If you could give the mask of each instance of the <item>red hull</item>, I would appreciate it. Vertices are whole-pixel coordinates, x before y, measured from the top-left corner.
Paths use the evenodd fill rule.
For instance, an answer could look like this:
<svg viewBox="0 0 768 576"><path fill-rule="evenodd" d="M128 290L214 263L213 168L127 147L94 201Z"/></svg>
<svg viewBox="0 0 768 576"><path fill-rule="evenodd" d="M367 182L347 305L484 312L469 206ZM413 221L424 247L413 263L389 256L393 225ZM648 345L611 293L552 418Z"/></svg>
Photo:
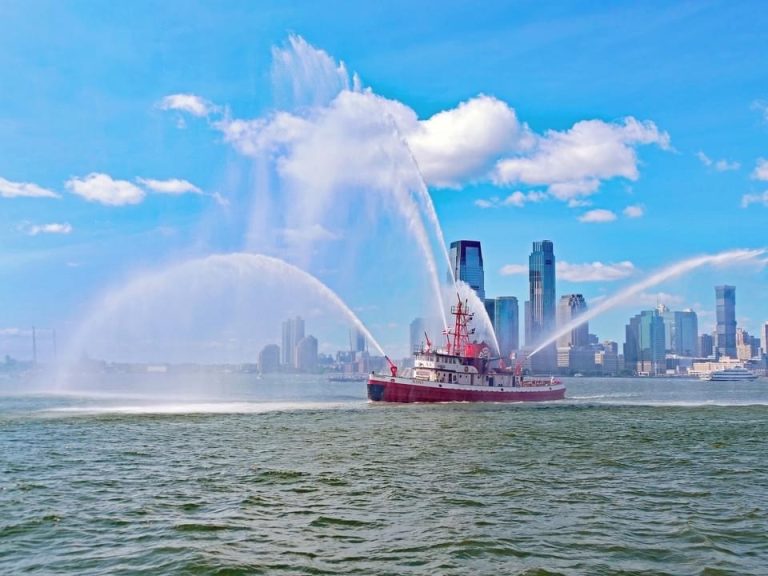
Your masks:
<svg viewBox="0 0 768 576"><path fill-rule="evenodd" d="M370 400L377 401L400 403L427 402L519 402L559 400L565 398L565 388L561 385L533 388L517 387L513 390L498 388L489 390L486 386L481 389L452 388L399 382L394 382L390 379L384 379L370 378L368 384L368 395Z"/></svg>

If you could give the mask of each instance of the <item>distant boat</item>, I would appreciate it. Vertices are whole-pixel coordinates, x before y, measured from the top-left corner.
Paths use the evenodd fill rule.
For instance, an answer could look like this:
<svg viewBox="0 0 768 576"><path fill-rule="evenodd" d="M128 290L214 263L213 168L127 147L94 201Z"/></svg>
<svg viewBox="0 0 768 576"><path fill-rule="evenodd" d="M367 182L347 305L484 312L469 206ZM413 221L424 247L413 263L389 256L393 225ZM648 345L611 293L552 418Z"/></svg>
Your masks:
<svg viewBox="0 0 768 576"><path fill-rule="evenodd" d="M746 368L740 367L731 367L709 372L700 376L700 380L713 381L751 381L757 379L758 376Z"/></svg>

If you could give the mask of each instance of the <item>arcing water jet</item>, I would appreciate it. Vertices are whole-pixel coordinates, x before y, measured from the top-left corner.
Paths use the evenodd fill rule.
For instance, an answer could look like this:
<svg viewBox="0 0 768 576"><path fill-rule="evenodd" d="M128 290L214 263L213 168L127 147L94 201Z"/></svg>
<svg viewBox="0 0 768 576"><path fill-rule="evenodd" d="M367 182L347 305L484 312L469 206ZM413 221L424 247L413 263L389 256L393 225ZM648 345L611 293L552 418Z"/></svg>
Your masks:
<svg viewBox="0 0 768 576"><path fill-rule="evenodd" d="M727 251L712 255L704 255L688 259L669 266L643 280L604 300L597 305L560 328L531 352L530 357L536 354L562 336L586 322L624 302L644 290L652 287L662 282L689 272L704 265L729 265L752 260L766 253L766 249L742 249Z"/></svg>
<svg viewBox="0 0 768 576"><path fill-rule="evenodd" d="M141 344L155 351L160 343L152 340L157 330L175 346L180 344L187 349L194 338L207 338L206 328L213 334L223 321L239 322L245 331L254 332L265 325L270 332L279 332L279 319L296 313L295 308L275 309L276 303L269 298L266 288L274 288L276 296L295 289L310 290L309 303L316 309L316 303L325 304L342 315L346 321L359 331L381 355L385 355L383 348L363 323L336 293L312 275L278 258L248 253L223 254L189 261L160 272L147 274L110 293L94 307L71 342L68 357L70 361L78 359L88 346L109 341L110 329L128 333L131 339L142 339ZM245 311L244 298L257 303L255 314ZM289 305L298 305L291 293L286 299ZM230 329L224 332L225 336L232 338L231 324L225 325ZM244 318L221 318L222 315L248 316Z"/></svg>

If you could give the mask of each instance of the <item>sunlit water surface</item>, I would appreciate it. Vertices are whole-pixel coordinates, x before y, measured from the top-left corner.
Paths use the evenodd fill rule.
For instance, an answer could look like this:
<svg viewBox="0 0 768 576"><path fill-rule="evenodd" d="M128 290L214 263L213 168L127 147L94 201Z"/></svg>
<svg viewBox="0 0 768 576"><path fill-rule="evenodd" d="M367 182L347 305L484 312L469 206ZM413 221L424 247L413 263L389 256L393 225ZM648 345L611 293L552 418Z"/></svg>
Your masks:
<svg viewBox="0 0 768 576"><path fill-rule="evenodd" d="M571 379L565 401L535 405L368 405L363 383L329 383L313 377L256 378L242 375L178 377L112 375L82 383L77 392L43 394L19 379L0 379L0 574L540 574L768 574L768 381L717 384L688 381L636 379Z"/></svg>

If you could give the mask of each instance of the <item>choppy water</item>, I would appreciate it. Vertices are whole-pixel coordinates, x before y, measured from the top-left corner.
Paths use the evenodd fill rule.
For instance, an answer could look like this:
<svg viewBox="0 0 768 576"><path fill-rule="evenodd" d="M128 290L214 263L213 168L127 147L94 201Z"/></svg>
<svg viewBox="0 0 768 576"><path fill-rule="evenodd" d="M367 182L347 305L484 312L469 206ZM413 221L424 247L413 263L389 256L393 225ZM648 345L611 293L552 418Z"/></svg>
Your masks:
<svg viewBox="0 0 768 576"><path fill-rule="evenodd" d="M368 405L362 384L330 384L309 380L255 381L234 377L165 384L161 377L102 381L99 393L28 395L19 382L0 382L0 573L7 574L648 574L768 574L768 381L719 385L689 381L571 379L566 401L540 405Z"/></svg>

